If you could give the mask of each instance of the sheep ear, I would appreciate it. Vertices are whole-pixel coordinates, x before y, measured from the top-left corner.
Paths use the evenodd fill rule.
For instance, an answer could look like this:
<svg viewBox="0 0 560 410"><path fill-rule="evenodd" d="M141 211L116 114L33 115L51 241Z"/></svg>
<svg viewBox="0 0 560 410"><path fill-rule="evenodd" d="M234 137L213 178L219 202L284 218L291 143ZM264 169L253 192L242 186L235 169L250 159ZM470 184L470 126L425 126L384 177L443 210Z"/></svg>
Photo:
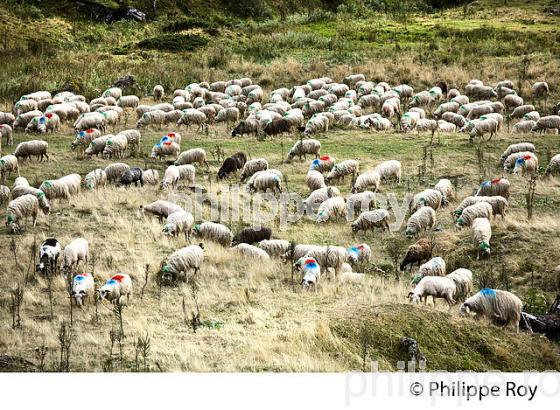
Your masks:
<svg viewBox="0 0 560 410"><path fill-rule="evenodd" d="M409 292L408 297L410 298L414 293L413 292Z"/></svg>

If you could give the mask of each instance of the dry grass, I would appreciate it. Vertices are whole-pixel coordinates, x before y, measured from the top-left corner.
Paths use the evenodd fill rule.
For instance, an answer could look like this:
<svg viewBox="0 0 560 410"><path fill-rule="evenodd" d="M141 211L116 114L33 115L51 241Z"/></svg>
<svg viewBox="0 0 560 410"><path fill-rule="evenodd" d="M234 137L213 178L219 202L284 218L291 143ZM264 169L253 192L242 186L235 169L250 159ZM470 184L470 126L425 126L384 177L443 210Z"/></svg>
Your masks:
<svg viewBox="0 0 560 410"><path fill-rule="evenodd" d="M124 361L114 360L113 370L132 370L136 337L149 333L151 340L150 369L172 371L338 371L361 368L352 344L338 330L355 306L394 306L398 313L396 320L408 323L410 309L406 308L407 274L400 283L394 281L385 247L389 234L352 235L348 223L338 222L319 227L312 221L305 219L283 231L275 229L275 236L303 243L348 245L365 241L374 249L374 264L387 272L369 275L363 284L350 284L323 280L317 291L306 293L291 284L289 266L276 261L264 265L241 260L234 253L211 243L207 244L205 264L199 275L201 320L207 324L194 333L185 319L182 303L184 299L188 318L195 307L188 285L158 290L155 275L162 259L183 245L185 240L164 237L157 219L139 215L138 206L169 194L153 187L127 189L111 187L97 192L85 192L66 203L54 203L54 211L48 218L41 216L36 230L29 228L20 236L12 237L2 230L0 237L2 307L0 315L0 351L30 358L34 347L48 345L47 370L57 365L57 335L60 320L69 320L69 305L64 281L58 277L54 282L54 322L48 321L49 307L46 280L33 276L26 287L22 309L22 329L11 329L8 290L24 277L30 263L29 250L34 241L40 243L46 236L54 236L64 244L78 236L87 237L96 260L95 275L97 285L118 271L132 274L136 295L124 309ZM489 261L477 261L468 231L454 232L449 208L438 211L437 252L451 263L471 268L479 279L492 265L497 273L502 261L508 264L515 291L522 295L532 282L525 261L527 255L534 255L534 285L552 290L547 272L558 262L560 245L556 202L537 203L535 219L527 223L524 208L525 181L512 176L513 188L510 211L505 221L494 220L492 241L495 253ZM427 135L373 134L362 131L333 131L320 137L324 151L338 159L358 158L364 171L383 160L398 158L404 165L404 181L399 187L392 183L382 186L382 192L395 192L399 198L433 184L439 176L458 175L460 183L459 199L469 194L481 178L474 150L463 135L445 135L441 146L435 146L433 166L428 160L428 173L422 182L417 177L421 148L427 141ZM72 346L71 371L98 371L105 369L110 347L109 331L118 327L113 313L107 305L99 304L97 322L94 305L89 304L85 309L74 309L74 332L76 339ZM214 127L209 136L184 131L182 148L200 146L210 150L218 144L229 154L242 149L252 157L265 156L273 167L281 169L288 177L290 190L307 194L303 179L309 163L282 163L281 143L285 154L293 140L277 139L256 143L252 138L230 139L222 126ZM43 164L28 161L20 170L36 186L45 178L78 171L83 175L94 168L106 166L107 160L78 161L68 147L71 135L49 136L53 160ZM495 164L502 150L510 143L522 140L528 137L501 134L496 142L486 148L486 176L502 175ZM557 179L542 179L537 186L537 197L551 201L560 193ZM491 332L499 335L505 354L512 351L509 332L470 323L472 332ZM496 365L486 358L474 357L462 364L449 361L450 368L484 369ZM462 320L449 316L439 304L436 316L431 308L421 310L440 325L449 319L456 323L453 331L460 331ZM539 147L541 159L547 148L554 149L558 136L530 136ZM226 192L223 187L200 171L197 181L213 192ZM161 133L145 132L142 151L146 153ZM139 296L146 264L150 265L149 281L142 301ZM15 267L9 244L15 238L21 270ZM396 323L390 337L401 337L408 327ZM381 358L387 369L395 367L393 352ZM501 369L518 369L524 365L510 360ZM389 311L383 311L381 323L392 320ZM350 179L339 187L345 194L349 191ZM143 160L131 158L126 162L143 166ZM213 159L211 166L214 175L220 163ZM32 137L16 134L16 142ZM530 343L528 348L533 356L535 345ZM165 165L158 162L157 166L162 173ZM450 333L441 337L455 337Z"/></svg>

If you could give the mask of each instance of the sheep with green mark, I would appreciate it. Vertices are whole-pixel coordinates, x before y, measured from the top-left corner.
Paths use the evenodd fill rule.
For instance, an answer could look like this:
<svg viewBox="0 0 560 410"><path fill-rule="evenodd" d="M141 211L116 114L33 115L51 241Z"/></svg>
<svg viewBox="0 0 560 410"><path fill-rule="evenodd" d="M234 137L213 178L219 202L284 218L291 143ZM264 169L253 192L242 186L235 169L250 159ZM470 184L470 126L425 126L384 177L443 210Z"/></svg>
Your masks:
<svg viewBox="0 0 560 410"><path fill-rule="evenodd" d="M224 247L230 247L233 239L233 235L230 229L224 225L218 223L210 222L202 222L194 225L193 231L196 237L200 237L205 240L207 240L218 243Z"/></svg>
<svg viewBox="0 0 560 410"><path fill-rule="evenodd" d="M324 201L319 207L316 220L317 223L324 223L330 220L334 220L346 217L347 213L347 209L345 201L343 197L335 196Z"/></svg>
<svg viewBox="0 0 560 410"><path fill-rule="evenodd" d="M441 207L443 200L443 194L439 190L433 189L425 189L425 190L415 195L410 205L410 210L412 214L420 208L425 206L430 207L435 210L437 210Z"/></svg>
<svg viewBox="0 0 560 410"><path fill-rule="evenodd" d="M84 185L87 190L92 190L102 188L106 186L107 180L107 175L104 169L99 168L90 172L85 176L84 181Z"/></svg>
<svg viewBox="0 0 560 410"><path fill-rule="evenodd" d="M35 228L37 219L39 207L39 201L36 195L30 194L26 194L9 202L6 212L6 225L12 233L17 233L21 230L20 223L27 218L31 217L33 225Z"/></svg>
<svg viewBox="0 0 560 410"><path fill-rule="evenodd" d="M489 256L491 252L490 247L490 241L492 234L491 226L489 220L486 218L476 218L472 223L471 227L472 231L472 239L474 244L477 249L477 259L479 259L481 254L485 256Z"/></svg>
<svg viewBox="0 0 560 410"><path fill-rule="evenodd" d="M122 89L118 87L112 87L107 89L102 93L102 97L104 98L111 97L115 99L115 100L119 99L122 95Z"/></svg>
<svg viewBox="0 0 560 410"><path fill-rule="evenodd" d="M493 208L489 203L485 202L478 202L463 209L460 216L456 220L455 224L458 229L460 229L466 226L468 227L472 226L473 221L477 218L485 218L490 219L493 214Z"/></svg>
<svg viewBox="0 0 560 410"><path fill-rule="evenodd" d="M17 128L21 128L25 129L31 120L36 117L40 117L44 115L43 114L42 112L38 110L34 110L18 115L13 123L13 127L14 131Z"/></svg>

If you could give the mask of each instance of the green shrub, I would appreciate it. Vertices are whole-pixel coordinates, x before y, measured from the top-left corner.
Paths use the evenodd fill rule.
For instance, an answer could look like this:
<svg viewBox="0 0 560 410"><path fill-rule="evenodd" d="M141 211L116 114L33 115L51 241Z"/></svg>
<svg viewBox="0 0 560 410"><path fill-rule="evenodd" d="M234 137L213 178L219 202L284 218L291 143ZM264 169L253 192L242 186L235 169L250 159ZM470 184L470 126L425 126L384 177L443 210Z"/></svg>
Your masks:
<svg viewBox="0 0 560 410"><path fill-rule="evenodd" d="M180 51L193 51L204 46L209 42L206 38L196 35L191 34L187 35L177 34L165 34L155 37L148 38L137 43L137 48L147 49L169 51L177 52Z"/></svg>

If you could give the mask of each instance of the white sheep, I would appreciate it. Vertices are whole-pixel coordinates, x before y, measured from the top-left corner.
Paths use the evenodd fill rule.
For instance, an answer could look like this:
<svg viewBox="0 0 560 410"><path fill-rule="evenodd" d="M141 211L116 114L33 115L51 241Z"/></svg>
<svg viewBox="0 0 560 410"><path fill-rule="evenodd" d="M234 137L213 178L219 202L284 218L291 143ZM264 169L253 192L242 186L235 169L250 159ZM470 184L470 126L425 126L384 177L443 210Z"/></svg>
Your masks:
<svg viewBox="0 0 560 410"><path fill-rule="evenodd" d="M19 173L18 158L13 155L7 155L0 158L0 181L5 181L8 176L14 171Z"/></svg>
<svg viewBox="0 0 560 410"><path fill-rule="evenodd" d="M103 169L99 168L88 173L84 178L84 185L87 190L99 189L105 187L107 180L107 174Z"/></svg>
<svg viewBox="0 0 560 410"><path fill-rule="evenodd" d="M376 192L378 189L381 181L381 177L379 173L375 170L370 170L363 173L358 176L355 181L352 188L352 193L360 192L370 187L373 188L373 192Z"/></svg>
<svg viewBox="0 0 560 410"><path fill-rule="evenodd" d="M179 169L176 165L172 165L168 167L167 167L162 181L160 186L164 189L168 189L171 185L172 189L176 189L178 183L180 179L180 174Z"/></svg>
<svg viewBox="0 0 560 410"><path fill-rule="evenodd" d="M191 125L196 124L198 128L197 127L197 131L199 131L205 127L203 126L207 123L208 119L207 115L203 112L194 108L190 109L181 110L183 111L181 118L177 121L177 125L186 125L188 129Z"/></svg>
<svg viewBox="0 0 560 410"><path fill-rule="evenodd" d="M148 169L143 171L142 176L142 182L145 184L152 185L154 186L159 185L160 181L159 180L159 172L155 169Z"/></svg>
<svg viewBox="0 0 560 410"><path fill-rule="evenodd" d="M325 200L320 206L318 210L316 222L319 223L323 223L333 219L337 219L342 217L346 217L347 211L346 204L344 198L337 196Z"/></svg>
<svg viewBox="0 0 560 410"><path fill-rule="evenodd" d="M415 213L411 215L407 222L405 235L410 236L416 236L422 232L431 229L435 226L436 220L436 213L434 209L428 206L424 206L419 208Z"/></svg>
<svg viewBox="0 0 560 410"><path fill-rule="evenodd" d="M306 158L306 154L313 154L317 159L320 154L321 144L318 140L312 139L304 139L296 142L293 146L288 153L288 161L291 161L294 157L298 156Z"/></svg>
<svg viewBox="0 0 560 410"><path fill-rule="evenodd" d="M305 182L309 189L312 191L326 187L325 180L323 174L318 171L313 170L309 170L305 178Z"/></svg>
<svg viewBox="0 0 560 410"><path fill-rule="evenodd" d="M356 160L346 160L342 162L335 164L331 170L327 175L325 179L329 182L333 181L333 180L338 182L346 176L349 175L356 176L359 172L359 162Z"/></svg>
<svg viewBox="0 0 560 410"><path fill-rule="evenodd" d="M438 191L442 194L442 198L441 205L447 205L451 201L455 199L456 194L455 193L455 189L453 185L449 179L440 179L433 188Z"/></svg>
<svg viewBox="0 0 560 410"><path fill-rule="evenodd" d="M128 146L128 140L126 135L121 134L117 134L107 139L105 146L103 150L102 155L104 159L111 159L114 157L123 158L125 153Z"/></svg>
<svg viewBox="0 0 560 410"><path fill-rule="evenodd" d="M560 115L551 115L545 116L537 120L533 131L538 132L538 131L543 132L549 130L560 130Z"/></svg>
<svg viewBox="0 0 560 410"><path fill-rule="evenodd" d="M94 280L91 274L87 273L82 273L75 276L72 281L72 296L75 302L78 306L82 306L85 302L86 298L92 296L94 292Z"/></svg>
<svg viewBox="0 0 560 410"><path fill-rule="evenodd" d="M4 185L0 185L0 205L1 205L9 201L10 199L11 193L9 187L8 187Z"/></svg>
<svg viewBox="0 0 560 410"><path fill-rule="evenodd" d="M390 161L385 161L379 164L375 167L374 172L377 172L382 180L387 180L390 178L395 178L396 182L400 185L402 174L402 166L400 162L396 160L388 160Z"/></svg>
<svg viewBox="0 0 560 410"><path fill-rule="evenodd" d="M281 179L283 178L276 173L270 170L269 170L256 173L252 176L247 185L249 192L267 192L268 188L275 192L277 189L280 193L282 192L281 185Z"/></svg>
<svg viewBox="0 0 560 410"><path fill-rule="evenodd" d="M168 201L162 200L157 200L149 204L140 206L140 213L143 214L146 212L158 216L160 222L162 222L164 217L166 218L172 213L184 210L180 205Z"/></svg>
<svg viewBox="0 0 560 410"><path fill-rule="evenodd" d="M165 94L164 88L163 86L158 84L159 85L154 86L153 91L154 100L157 102L161 101L163 98Z"/></svg>
<svg viewBox="0 0 560 410"><path fill-rule="evenodd" d="M189 186L193 184L195 180L195 178L196 170L194 166L189 164L185 164L187 165L181 165L177 166L177 169L179 173L179 180L184 181L185 181L186 185Z"/></svg>
<svg viewBox="0 0 560 410"><path fill-rule="evenodd" d="M362 212L356 220L352 223L351 228L354 233L361 231L365 231L370 230L374 231L375 228L380 228L384 230L390 231L389 222L389 212L384 209L377 209L375 210Z"/></svg>
<svg viewBox="0 0 560 410"><path fill-rule="evenodd" d="M535 152L536 150L534 144L527 142L520 142L522 143L517 143L509 145L507 149L503 152L500 158L500 164L503 165L505 161L511 154L519 152Z"/></svg>
<svg viewBox="0 0 560 410"><path fill-rule="evenodd" d="M244 258L257 259L261 261L261 262L265 262L270 261L270 257L268 253L264 250L256 246L249 244L245 243L241 243L231 248Z"/></svg>
<svg viewBox="0 0 560 410"><path fill-rule="evenodd" d="M181 233L184 233L186 241L189 241L191 232L194 225L194 219L193 215L189 212L182 210L169 214L169 215L163 229L164 234L171 236L177 236Z"/></svg>
<svg viewBox="0 0 560 410"><path fill-rule="evenodd" d="M507 291L486 288L465 300L460 309L461 316L467 315L471 312L475 313L477 317L481 316L487 318L496 324L504 326L511 326L516 329L517 334L519 331L519 322L521 318L521 312L523 307L523 303L518 297Z"/></svg>
<svg viewBox="0 0 560 410"><path fill-rule="evenodd" d="M278 257L284 254L289 251L290 247L290 242L286 240L273 239L269 240L265 240L258 242L257 246L264 250L269 256L274 257Z"/></svg>
<svg viewBox="0 0 560 410"><path fill-rule="evenodd" d="M534 155L526 155L516 159L515 164L513 172L516 175L535 177L538 173L538 158Z"/></svg>
<svg viewBox="0 0 560 410"><path fill-rule="evenodd" d="M493 208L489 203L485 202L478 202L463 209L459 217L456 221L456 227L461 228L465 226L472 226L472 222L477 218L485 218L490 219L493 214Z"/></svg>
<svg viewBox="0 0 560 410"><path fill-rule="evenodd" d="M127 297L127 302L129 301L133 291L133 285L131 277L127 274L119 273L115 275L108 279L105 283L99 290L99 294L100 300L107 300L112 303L120 303L122 297L125 296Z"/></svg>
<svg viewBox="0 0 560 410"><path fill-rule="evenodd" d="M469 270L464 268L460 268L445 276L450 279L451 279L455 282L456 288L456 296L463 297L463 298L471 292L473 287L473 273Z"/></svg>
<svg viewBox="0 0 560 410"><path fill-rule="evenodd" d="M316 287L321 275L321 268L316 259L312 257L305 256L300 258L295 262L294 266L301 274L302 279L301 284L304 289L308 290L312 286Z"/></svg>
<svg viewBox="0 0 560 410"><path fill-rule="evenodd" d="M413 213L423 206L427 206L433 208L434 210L438 210L442 204L443 198L443 194L439 190L433 189L425 189L425 190L415 195L410 205L410 209L411 213Z"/></svg>
<svg viewBox="0 0 560 410"><path fill-rule="evenodd" d="M194 148L181 152L177 159L174 163L174 165L183 165L197 163L205 166L208 170L209 166L207 161L206 154L205 150L201 148Z"/></svg>
<svg viewBox="0 0 560 410"><path fill-rule="evenodd" d="M515 124L512 129L512 133L517 134L527 134L533 131L533 130L536 126L536 121L528 120L526 121L521 121Z"/></svg>
<svg viewBox="0 0 560 410"><path fill-rule="evenodd" d="M39 201L36 195L30 194L26 194L9 202L6 211L6 225L13 233L17 233L21 229L19 225L19 221L26 219L31 216L32 220L33 226L35 228L37 219L39 207Z"/></svg>
<svg viewBox="0 0 560 410"><path fill-rule="evenodd" d="M122 176L126 171L130 170L130 166L124 163L112 163L107 166L104 170L107 178L107 182L112 183L119 182Z"/></svg>
<svg viewBox="0 0 560 410"><path fill-rule="evenodd" d="M508 172L511 173L515 167L516 163L519 158L526 158L530 157L535 159L538 164L538 160L536 156L533 152L527 151L522 151L520 152L516 152L509 155L504 162L503 165L504 172Z"/></svg>
<svg viewBox="0 0 560 410"><path fill-rule="evenodd" d="M162 127L165 121L166 116L164 111L160 110L155 110L153 111L149 111L144 113L138 120L136 124L136 128L142 128L150 126L157 126L160 128Z"/></svg>
<svg viewBox="0 0 560 410"><path fill-rule="evenodd" d="M202 223L194 225L193 231L196 236L200 237L205 240L216 242L225 247L230 247L233 239L233 235L230 229L224 225L218 223L210 222L202 222Z"/></svg>
<svg viewBox="0 0 560 410"><path fill-rule="evenodd" d="M240 177L242 182L247 178L252 176L256 173L260 171L264 171L268 169L268 161L263 158L258 158L247 161L243 167Z"/></svg>
<svg viewBox="0 0 560 410"><path fill-rule="evenodd" d="M13 154L18 160L24 160L33 156L36 156L39 161L43 161L45 156L47 160L49 159L48 152L48 142L41 140L32 140L19 143L16 148Z"/></svg>
<svg viewBox="0 0 560 410"><path fill-rule="evenodd" d="M508 199L510 195L509 191L511 183L505 178L500 178L484 181L480 184L475 196L496 196L498 195L504 198Z"/></svg>
<svg viewBox="0 0 560 410"><path fill-rule="evenodd" d="M560 171L560 154L555 154L551 159L548 165L547 166L545 173L547 175L551 175Z"/></svg>
<svg viewBox="0 0 560 410"><path fill-rule="evenodd" d="M435 257L420 266L417 273L420 277L429 276L446 276L446 264L442 257Z"/></svg>
<svg viewBox="0 0 560 410"><path fill-rule="evenodd" d="M171 254L166 260L161 271L161 277L166 282L173 282L179 280L186 280L186 276L190 270L194 270L194 275L197 275L202 266L204 258L204 249L202 244L197 245L191 245L180 249Z"/></svg>
<svg viewBox="0 0 560 410"><path fill-rule="evenodd" d="M369 263L372 255L372 251L369 245L365 243L360 244L356 245L347 248L347 252L348 260L351 264L364 263Z"/></svg>
<svg viewBox="0 0 560 410"><path fill-rule="evenodd" d="M78 266L81 260L87 268L89 253L89 244L87 240L80 237L73 240L67 245L64 247L63 254L63 263L62 270L67 274L73 272Z"/></svg>
<svg viewBox="0 0 560 410"><path fill-rule="evenodd" d="M0 124L0 149L2 145L2 139L5 138L6 140L6 145L10 146L13 145L13 130L11 126L7 124Z"/></svg>
<svg viewBox="0 0 560 410"><path fill-rule="evenodd" d="M154 145L151 152L150 157L154 160L157 158L163 158L169 156L175 157L175 158L179 155L180 151L180 145L173 141L164 141L166 142L161 142Z"/></svg>
<svg viewBox="0 0 560 410"><path fill-rule="evenodd" d="M427 301L427 297L432 295L434 306L436 298L444 298L448 304L449 308L455 303L454 296L456 292L456 283L451 279L446 277L434 276L424 276L416 286L413 291L409 293L409 298L412 303L419 303L424 298L425 304Z"/></svg>
<svg viewBox="0 0 560 410"><path fill-rule="evenodd" d="M492 234L491 226L489 220L486 218L475 218L472 223L471 227L472 231L472 239L474 244L477 249L477 258L479 258L481 253L485 255L490 255L491 252L490 247L490 241Z"/></svg>

